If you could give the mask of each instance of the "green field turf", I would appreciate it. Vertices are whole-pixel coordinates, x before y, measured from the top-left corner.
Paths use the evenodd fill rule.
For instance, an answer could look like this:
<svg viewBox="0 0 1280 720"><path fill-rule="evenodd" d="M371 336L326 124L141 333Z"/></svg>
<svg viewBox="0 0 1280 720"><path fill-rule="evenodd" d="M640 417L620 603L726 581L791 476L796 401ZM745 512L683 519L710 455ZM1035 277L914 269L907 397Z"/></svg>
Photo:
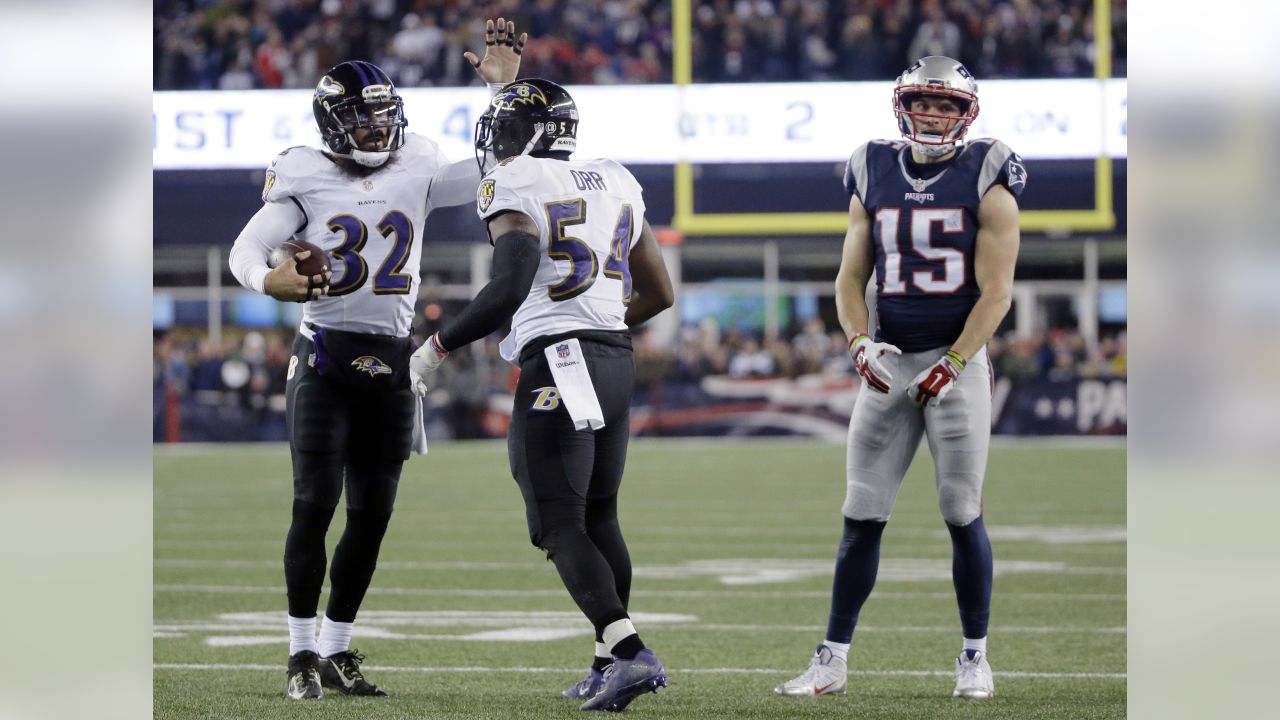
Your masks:
<svg viewBox="0 0 1280 720"><path fill-rule="evenodd" d="M635 701L627 713L640 718L1123 718L1126 700L1125 451L1121 446L999 445L992 451L985 495L985 515L997 563L989 650L998 694L985 704L952 699L950 671L961 640L950 574L950 546L936 504L928 452L917 457L884 537L879 582L861 617L851 652L849 694L814 698L775 698L771 688L801 671L824 633L844 488L844 447L805 442L745 439L719 442L638 440L633 442L619 511L636 570L630 609L646 641L668 668L670 687ZM352 644L366 654L366 676L392 693L390 698L354 699L331 693L318 703L284 699L287 644L281 559L291 500L290 460L285 446L157 449L154 468L154 711L157 718L578 718L577 702L560 699L558 691L580 678L591 658L590 628L564 591L552 566L529 544L520 494L511 480L502 443L438 443L427 456L408 462L394 518ZM330 549L344 524L339 513L330 532Z"/></svg>

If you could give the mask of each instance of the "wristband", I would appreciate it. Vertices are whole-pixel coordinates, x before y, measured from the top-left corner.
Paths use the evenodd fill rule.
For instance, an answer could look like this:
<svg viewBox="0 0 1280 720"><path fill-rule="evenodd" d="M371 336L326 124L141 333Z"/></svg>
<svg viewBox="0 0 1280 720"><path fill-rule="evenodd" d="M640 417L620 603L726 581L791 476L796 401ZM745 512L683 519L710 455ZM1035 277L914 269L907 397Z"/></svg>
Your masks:
<svg viewBox="0 0 1280 720"><path fill-rule="evenodd" d="M953 350L950 350L945 353L944 357L950 360L954 364L956 365L959 370L963 370L966 366L966 362L963 357L957 352Z"/></svg>
<svg viewBox="0 0 1280 720"><path fill-rule="evenodd" d="M870 337L867 333L863 332L857 332L850 341L848 348L850 352L853 350L853 346L858 342L858 340L864 337L870 339Z"/></svg>
<svg viewBox="0 0 1280 720"><path fill-rule="evenodd" d="M439 340L439 331L438 331L428 338L428 342L435 351L442 357L446 356L450 353L446 350L445 350Z"/></svg>

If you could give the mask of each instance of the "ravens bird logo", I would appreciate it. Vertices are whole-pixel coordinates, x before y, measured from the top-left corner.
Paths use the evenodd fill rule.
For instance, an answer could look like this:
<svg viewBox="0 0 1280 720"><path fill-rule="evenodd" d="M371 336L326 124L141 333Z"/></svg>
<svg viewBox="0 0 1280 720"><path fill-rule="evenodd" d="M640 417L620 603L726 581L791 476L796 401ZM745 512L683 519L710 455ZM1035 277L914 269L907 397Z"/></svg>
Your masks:
<svg viewBox="0 0 1280 720"><path fill-rule="evenodd" d="M495 194L495 181L492 179L485 179L479 187L478 192L478 204L481 212L487 211L493 201Z"/></svg>
<svg viewBox="0 0 1280 720"><path fill-rule="evenodd" d="M493 106L502 109L513 107L517 104L525 104L532 105L539 103L545 106L549 104L546 96L540 88L530 84L524 83L510 87L507 91L493 98Z"/></svg>
<svg viewBox="0 0 1280 720"><path fill-rule="evenodd" d="M359 357L352 361L351 365L361 371L366 372L372 377L383 374L392 374L392 369L385 362L373 356L364 355Z"/></svg>

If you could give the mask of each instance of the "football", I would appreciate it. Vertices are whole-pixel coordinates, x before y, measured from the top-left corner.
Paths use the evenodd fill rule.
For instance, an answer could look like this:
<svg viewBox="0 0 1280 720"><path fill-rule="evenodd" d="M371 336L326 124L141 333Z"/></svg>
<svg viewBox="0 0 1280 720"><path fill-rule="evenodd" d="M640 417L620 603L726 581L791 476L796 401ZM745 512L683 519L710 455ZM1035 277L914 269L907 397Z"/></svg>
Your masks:
<svg viewBox="0 0 1280 720"><path fill-rule="evenodd" d="M318 275L331 270L330 257L327 252L315 245L304 240L290 239L273 251L269 261L269 266L273 268L277 267L289 257L310 250L312 255L297 263L297 272L302 275Z"/></svg>

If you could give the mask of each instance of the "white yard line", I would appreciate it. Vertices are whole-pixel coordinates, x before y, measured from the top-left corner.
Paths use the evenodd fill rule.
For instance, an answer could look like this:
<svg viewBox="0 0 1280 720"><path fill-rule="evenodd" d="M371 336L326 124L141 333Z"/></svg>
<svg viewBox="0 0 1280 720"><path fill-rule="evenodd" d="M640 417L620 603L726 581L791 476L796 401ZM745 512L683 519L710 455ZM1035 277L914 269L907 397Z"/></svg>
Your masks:
<svg viewBox="0 0 1280 720"><path fill-rule="evenodd" d="M563 597L567 592L562 589L536 589L514 590L450 588L423 588L379 587L375 585L368 590L368 594L418 596L467 597ZM632 590L631 597L666 598L752 598L787 599L830 598L830 591L700 590ZM243 586L188 584L158 584L153 586L153 592L185 593L284 595L285 586ZM1124 594L1044 593L996 593L996 599L1053 601L1062 600L1081 601L1122 602L1128 597ZM953 592L887 592L873 591L872 597L899 599L956 599Z"/></svg>
<svg viewBox="0 0 1280 720"><path fill-rule="evenodd" d="M1037 447L1083 449L1107 449L1127 447L1127 436L1043 436L1029 437L996 435L991 438L992 447ZM157 455L184 456L206 454L277 454L288 457L288 443L278 442L256 443L153 443L153 452ZM743 438L724 437L656 438L638 437L631 440L632 447L642 447L649 444L696 448L703 447L714 448L742 444ZM754 445L840 445L844 442L830 443L807 437L754 437L749 440ZM450 441L441 444L475 450L490 446L496 449L506 449L506 439L487 439L483 440Z"/></svg>
<svg viewBox="0 0 1280 720"><path fill-rule="evenodd" d="M368 671L394 673L463 673L488 672L534 674L581 674L581 668L511 667L462 666L458 667L405 667L368 665L361 668ZM272 664L214 664L154 663L153 670L236 671L280 672L283 666ZM1087 679L1126 680L1127 673L1035 672L1001 671L997 674L1003 678L1050 679ZM669 669L670 674L727 674L786 675L794 673L795 669L739 668L689 668L685 669ZM954 674L949 671L875 670L850 670L849 675L856 676L892 677L896 676L919 677L950 677Z"/></svg>

